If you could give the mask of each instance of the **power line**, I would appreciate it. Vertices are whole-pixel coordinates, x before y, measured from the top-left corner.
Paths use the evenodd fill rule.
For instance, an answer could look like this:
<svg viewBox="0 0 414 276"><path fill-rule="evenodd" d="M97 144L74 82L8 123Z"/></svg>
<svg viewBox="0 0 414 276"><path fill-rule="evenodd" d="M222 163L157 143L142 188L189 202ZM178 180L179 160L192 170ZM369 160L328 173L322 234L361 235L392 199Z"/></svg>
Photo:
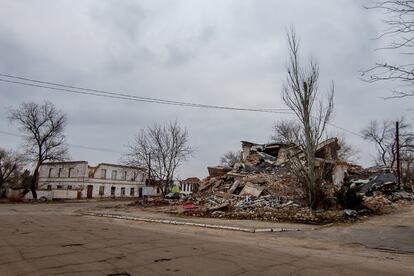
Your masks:
<svg viewBox="0 0 414 276"><path fill-rule="evenodd" d="M94 147L87 146L74 144L67 144L70 146L76 148L91 150L96 151L110 153L114 153L123 154L125 153L121 152L111 149ZM26 138L26 136L13 133L5 131L1 131L0 129L0 134L16 137L22 138Z"/></svg>
<svg viewBox="0 0 414 276"><path fill-rule="evenodd" d="M349 130L344 128L331 123L329 123L327 124L333 127L349 133L359 137L362 138L364 138L364 136L354 131Z"/></svg>
<svg viewBox="0 0 414 276"><path fill-rule="evenodd" d="M240 111L263 112L268 113L291 114L288 109L276 109L254 108L247 108L227 106L211 105L187 102L175 101L139 96L128 94L94 89L74 86L59 83L44 81L28 78L7 74L0 73L0 76L13 79L19 80L21 81L17 81L5 79L0 79L3 82L48 89L57 91L103 97L137 101L151 103L192 107L203 108L221 109L226 110Z"/></svg>
<svg viewBox="0 0 414 276"><path fill-rule="evenodd" d="M181 106L197 108L220 109L224 110L258 112L280 114L288 114L290 115L295 114L288 109L276 109L254 108L246 108L226 106L210 105L187 102L175 101L132 95L128 94L81 87L46 81L45 81L8 74L0 73L1 76L11 79L4 79L0 78L0 81L15 84L33 87L48 89L52 91L57 91L75 94L103 97L108 98L150 103L159 104ZM359 137L364 138L361 134L333 124L329 123L327 124L331 126ZM9 80L14 79L16 80Z"/></svg>

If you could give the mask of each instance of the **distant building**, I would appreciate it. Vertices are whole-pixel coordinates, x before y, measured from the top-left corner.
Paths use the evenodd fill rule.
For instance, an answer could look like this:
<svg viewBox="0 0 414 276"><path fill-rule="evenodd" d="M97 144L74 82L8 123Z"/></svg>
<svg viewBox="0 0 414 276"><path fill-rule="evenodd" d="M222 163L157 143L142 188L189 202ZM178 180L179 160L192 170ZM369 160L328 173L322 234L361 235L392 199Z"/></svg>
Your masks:
<svg viewBox="0 0 414 276"><path fill-rule="evenodd" d="M146 170L142 168L113 164L101 163L96 166L89 166L87 161L65 161L63 162L49 162L42 165L39 170L38 198L43 196L49 199L70 199L92 198L129 197L142 197L147 175ZM29 192L27 197L32 196Z"/></svg>
<svg viewBox="0 0 414 276"><path fill-rule="evenodd" d="M191 194L194 192L198 191L199 186L200 182L201 182L199 178L195 177L191 177L180 181L180 192L184 194Z"/></svg>

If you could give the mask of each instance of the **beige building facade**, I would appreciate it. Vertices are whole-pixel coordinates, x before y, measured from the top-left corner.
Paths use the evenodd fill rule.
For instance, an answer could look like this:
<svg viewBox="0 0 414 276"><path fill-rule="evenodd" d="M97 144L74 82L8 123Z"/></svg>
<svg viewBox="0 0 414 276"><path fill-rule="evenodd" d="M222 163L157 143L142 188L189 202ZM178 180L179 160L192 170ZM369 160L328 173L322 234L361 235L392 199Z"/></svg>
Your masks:
<svg viewBox="0 0 414 276"><path fill-rule="evenodd" d="M101 163L96 166L90 166L87 161L65 161L63 162L49 162L42 165L39 170L39 184L38 186L39 194L48 194L47 198L75 198L79 199L86 198L142 197L147 175L146 170L142 168L126 166L115 164Z"/></svg>

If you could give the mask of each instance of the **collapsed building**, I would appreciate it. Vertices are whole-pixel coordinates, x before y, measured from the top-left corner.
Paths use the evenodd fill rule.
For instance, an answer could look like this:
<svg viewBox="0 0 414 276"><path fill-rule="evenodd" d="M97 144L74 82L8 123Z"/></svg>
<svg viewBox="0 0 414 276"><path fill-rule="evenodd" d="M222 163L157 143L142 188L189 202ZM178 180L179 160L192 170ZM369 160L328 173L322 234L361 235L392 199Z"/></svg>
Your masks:
<svg viewBox="0 0 414 276"><path fill-rule="evenodd" d="M304 205L306 198L299 180L289 169L289 162L293 156L302 160L306 157L296 144L277 143L259 144L246 141L241 141L241 149L240 162L236 163L233 167L220 166L208 167L209 177L202 182L199 190L199 194L208 197L213 209L217 207L224 206L228 203L237 207L266 206L276 207L285 204L293 204ZM338 151L340 147L337 138L330 138L319 144L316 150L316 169L326 179L326 183L325 187L330 189L328 194L333 197L334 186L340 187L343 183L349 169L356 166L347 163L338 159ZM214 201L218 203L214 205Z"/></svg>
<svg viewBox="0 0 414 276"><path fill-rule="evenodd" d="M199 209L211 215L226 213L232 217L243 218L237 214L252 212L256 214L266 209L273 210L283 208L301 208L307 206L306 196L300 180L291 170L290 165L292 158L304 163L305 155L296 144L277 143L259 144L241 140L240 161L231 167L223 166L208 166L209 176L201 182L199 190L191 199ZM382 191L388 187L394 197L412 198L412 195L403 195L395 190L396 177L390 172L375 171L370 172L357 165L340 160L338 153L340 146L337 138L330 138L317 145L315 156L316 160L315 169L318 176L321 180L321 187L325 195L324 206L337 206L337 193L345 186L352 185L359 188L361 196L368 197L367 202L373 199L372 195L379 197L374 191Z"/></svg>
<svg viewBox="0 0 414 276"><path fill-rule="evenodd" d="M293 158L297 158L302 161L305 157L304 153L294 144L277 143L259 144L245 141L241 141L242 147L241 162L243 167L248 171L262 171L267 169L268 171L276 167L284 166ZM346 175L348 171L360 167L343 161L338 159L338 151L340 148L337 138L330 138L317 145L315 156L316 160L315 168L318 174L332 183L337 187L340 187L343 183ZM324 172L325 176L322 176L322 172Z"/></svg>

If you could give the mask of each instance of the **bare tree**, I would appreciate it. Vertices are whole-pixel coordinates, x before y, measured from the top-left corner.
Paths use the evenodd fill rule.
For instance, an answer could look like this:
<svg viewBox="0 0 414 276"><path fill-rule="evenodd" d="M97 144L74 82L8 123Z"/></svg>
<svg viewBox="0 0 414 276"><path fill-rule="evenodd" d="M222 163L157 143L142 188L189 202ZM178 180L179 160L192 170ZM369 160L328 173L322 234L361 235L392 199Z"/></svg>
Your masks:
<svg viewBox="0 0 414 276"><path fill-rule="evenodd" d="M302 139L300 138L301 132L301 125L297 121L289 120L280 120L273 125L273 134L270 139L275 142L287 144L293 144L298 145ZM339 134L334 135L330 135L330 137L337 137L339 146L338 155L338 159L348 162L354 162L355 159L359 151L354 146L347 142L344 136Z"/></svg>
<svg viewBox="0 0 414 276"><path fill-rule="evenodd" d="M338 151L338 158L341 160L348 162L355 162L358 155L359 151L356 147L347 142L347 141L344 136L338 135L337 135L339 147L340 147Z"/></svg>
<svg viewBox="0 0 414 276"><path fill-rule="evenodd" d="M5 185L9 184L15 180L18 176L21 167L23 163L23 161L22 156L17 153L13 151L8 151L1 148L0 149L0 198L2 195L2 191L4 191Z"/></svg>
<svg viewBox="0 0 414 276"><path fill-rule="evenodd" d="M142 129L140 131L131 145L129 145L129 152L126 156L126 163L133 166L139 166L149 168L151 177L155 179L163 195L168 192L177 168L184 163L195 150L188 144L188 133L186 129L181 127L176 120L163 125L155 124L153 126Z"/></svg>
<svg viewBox="0 0 414 276"><path fill-rule="evenodd" d="M327 99L327 103L323 104L319 97L318 81L319 73L319 68L316 61L311 61L307 67L303 67L299 58L299 42L293 29L288 34L289 54L290 58L287 70L288 74L287 80L284 84L282 98L285 103L295 114L299 121L300 129L295 137L298 143L297 145L304 155L304 161L296 159L296 166L305 188L308 199L309 205L312 209L316 209L319 203L319 195L321 191L321 179L316 172L315 168L316 164L316 159L315 155L318 145L321 141L325 133L326 126L330 119L333 111L333 102L334 88L332 86Z"/></svg>
<svg viewBox="0 0 414 276"><path fill-rule="evenodd" d="M287 144L299 144L300 142L300 136L301 126L297 121L291 120L283 120L276 122L273 126L273 135L271 136L271 140L275 142Z"/></svg>
<svg viewBox="0 0 414 276"><path fill-rule="evenodd" d="M395 122L387 120L380 123L376 121L371 121L368 127L362 130L362 134L366 140L374 143L377 149L376 164L384 166L393 169L396 167L397 156L396 139L396 129ZM414 159L414 134L409 126L403 118L399 120L400 130L400 152L402 181L406 183L412 183L414 179L413 169Z"/></svg>
<svg viewBox="0 0 414 276"><path fill-rule="evenodd" d="M226 166L233 167L236 163L240 162L241 156L240 158L240 153L233 151L228 151L220 158L220 162L221 164Z"/></svg>
<svg viewBox="0 0 414 276"><path fill-rule="evenodd" d="M414 1L408 0L389 0L387 1L374 1L372 6L366 7L369 9L382 10L387 17L385 23L387 27L382 33L379 38L390 38L392 41L381 49L386 50L390 50L400 55L406 56L404 60L409 59L414 53L412 50L414 46ZM364 81L373 82L387 80L396 81L406 88L402 90L398 89L394 89L394 96L386 98L398 98L410 96L414 96L414 91L412 87L414 83L414 64L410 61L404 61L403 63L387 62L381 62L377 63L370 69L363 72Z"/></svg>
<svg viewBox="0 0 414 276"><path fill-rule="evenodd" d="M65 141L64 130L66 123L66 116L54 106L51 102L46 101L41 104L33 102L23 103L16 109L11 109L9 116L9 120L17 124L25 137L25 152L29 161L34 163L33 177L30 185L30 189L33 195L33 198L37 198L36 190L38 185L38 174L39 168L45 161L54 160L62 160L67 157L68 149Z"/></svg>

